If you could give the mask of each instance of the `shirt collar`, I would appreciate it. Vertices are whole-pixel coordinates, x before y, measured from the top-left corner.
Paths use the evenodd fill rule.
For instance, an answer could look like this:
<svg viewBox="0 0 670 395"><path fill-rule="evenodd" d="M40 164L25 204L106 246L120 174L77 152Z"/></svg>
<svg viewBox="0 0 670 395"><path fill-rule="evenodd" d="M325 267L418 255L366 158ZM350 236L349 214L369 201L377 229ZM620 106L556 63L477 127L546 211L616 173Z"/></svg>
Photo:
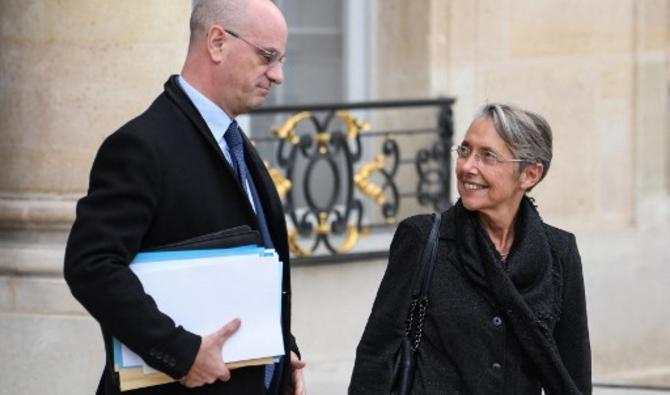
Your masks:
<svg viewBox="0 0 670 395"><path fill-rule="evenodd" d="M219 142L222 140L224 134L232 121L228 115L217 105L193 87L180 75L177 79L180 85L186 94L190 99L205 121L216 141Z"/></svg>

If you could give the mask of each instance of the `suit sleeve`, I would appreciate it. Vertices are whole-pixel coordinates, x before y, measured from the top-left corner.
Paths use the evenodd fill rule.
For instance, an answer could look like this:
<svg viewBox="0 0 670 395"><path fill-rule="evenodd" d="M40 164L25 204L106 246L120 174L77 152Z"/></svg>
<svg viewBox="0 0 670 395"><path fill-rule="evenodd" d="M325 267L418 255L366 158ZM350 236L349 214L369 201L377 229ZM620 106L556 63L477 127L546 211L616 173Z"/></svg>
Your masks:
<svg viewBox="0 0 670 395"><path fill-rule="evenodd" d="M140 249L144 235L152 222L160 194L161 172L158 156L150 144L139 137L122 129L109 137L100 148L92 167L88 194L77 204L77 217L70 233L65 256L64 275L73 295L106 330L138 354L150 365L176 378L182 377L189 371L200 345L201 338L176 325L171 318L159 311L153 299L145 293L139 280L128 267L129 263Z"/></svg>
<svg viewBox="0 0 670 395"><path fill-rule="evenodd" d="M348 394L389 394L396 352L399 348L402 335L405 328L404 323L410 304L412 282L424 241L420 237L419 230L412 225L411 221L406 220L401 222L395 233L390 249L389 262L376 296L371 313L356 352L356 358Z"/></svg>
<svg viewBox="0 0 670 395"><path fill-rule="evenodd" d="M591 355L584 285L581 260L575 238L572 234L569 241L569 251L563 265L564 276L563 305L561 316L553 333L563 362L575 383L583 394L591 394L592 389L591 378Z"/></svg>

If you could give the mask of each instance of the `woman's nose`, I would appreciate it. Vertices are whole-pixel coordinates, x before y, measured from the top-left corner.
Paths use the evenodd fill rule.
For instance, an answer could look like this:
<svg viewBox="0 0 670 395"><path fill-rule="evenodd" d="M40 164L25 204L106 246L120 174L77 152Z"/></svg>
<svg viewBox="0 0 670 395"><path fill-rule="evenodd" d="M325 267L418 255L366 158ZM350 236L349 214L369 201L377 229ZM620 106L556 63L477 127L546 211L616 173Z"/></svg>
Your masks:
<svg viewBox="0 0 670 395"><path fill-rule="evenodd" d="M475 153L471 153L468 157L460 159L461 168L465 171L467 172L471 172L476 169L478 172L479 168L480 159L479 156Z"/></svg>

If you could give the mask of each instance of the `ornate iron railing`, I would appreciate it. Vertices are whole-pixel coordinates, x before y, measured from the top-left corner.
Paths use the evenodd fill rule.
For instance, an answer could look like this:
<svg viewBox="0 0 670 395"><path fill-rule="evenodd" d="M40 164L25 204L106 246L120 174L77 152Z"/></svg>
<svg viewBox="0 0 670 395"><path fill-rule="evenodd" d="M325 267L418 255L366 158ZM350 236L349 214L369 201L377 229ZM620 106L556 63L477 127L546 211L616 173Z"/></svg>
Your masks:
<svg viewBox="0 0 670 395"><path fill-rule="evenodd" d="M440 211L450 207L450 149L453 137L452 97L426 100L386 101L267 107L255 111L251 114L252 124L263 117L272 117L272 135L260 136L254 127L254 142L264 158L284 205L287 218L291 252L297 261L308 262L359 259L385 256L388 252L388 245L372 250L360 251L361 238L384 229L390 229L398 220L402 202L409 199L432 211ZM413 110L431 110L435 113L428 127L406 125L397 116L399 111L407 112ZM393 116L392 128L378 129L368 118L387 120ZM427 141L425 146L417 146L418 135Z"/></svg>

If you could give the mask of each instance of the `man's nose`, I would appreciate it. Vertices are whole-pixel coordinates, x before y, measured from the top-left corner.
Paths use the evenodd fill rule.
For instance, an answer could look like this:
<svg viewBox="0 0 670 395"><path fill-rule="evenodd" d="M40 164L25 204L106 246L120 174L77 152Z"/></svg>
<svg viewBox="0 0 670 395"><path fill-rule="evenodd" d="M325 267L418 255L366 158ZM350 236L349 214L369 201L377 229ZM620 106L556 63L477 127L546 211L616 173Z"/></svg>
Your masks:
<svg viewBox="0 0 670 395"><path fill-rule="evenodd" d="M278 62L269 66L266 74L270 81L278 85L282 83L284 79L283 72L283 63Z"/></svg>

